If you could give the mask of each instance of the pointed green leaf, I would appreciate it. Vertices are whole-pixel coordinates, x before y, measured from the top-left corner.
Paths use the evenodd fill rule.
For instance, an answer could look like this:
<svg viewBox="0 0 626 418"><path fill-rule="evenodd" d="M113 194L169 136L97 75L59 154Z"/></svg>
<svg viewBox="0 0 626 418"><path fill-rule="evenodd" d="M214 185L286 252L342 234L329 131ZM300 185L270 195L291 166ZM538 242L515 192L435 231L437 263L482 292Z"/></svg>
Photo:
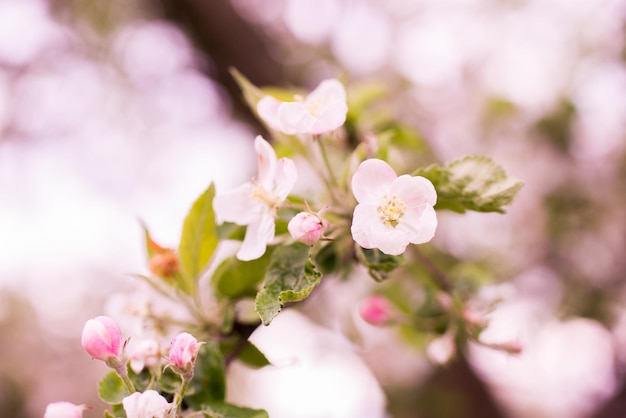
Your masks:
<svg viewBox="0 0 626 418"><path fill-rule="evenodd" d="M361 247L357 247L357 256L361 262L368 270L371 277L380 282L388 278L390 272L395 269L403 263L404 259L402 255L398 256L394 256L388 255L377 249L365 249Z"/></svg>
<svg viewBox="0 0 626 418"><path fill-rule="evenodd" d="M255 368L260 368L271 364L264 354L253 344L249 341L247 341L243 348L238 354L237 358L249 366Z"/></svg>
<svg viewBox="0 0 626 418"><path fill-rule="evenodd" d="M212 204L215 193L215 188L212 183L203 194L195 201L184 222L181 238L179 245L179 256L182 272L180 287L186 294L194 294L196 284L202 272L207 265L218 243L217 232L215 222L215 217Z"/></svg>
<svg viewBox="0 0 626 418"><path fill-rule="evenodd" d="M230 298L235 299L248 296L253 297L256 293L259 285L262 281L268 264L270 259L271 250L268 248L265 254L261 257L257 259L249 261L242 261L233 256L226 259L218 266L213 275L211 280L214 287L219 295Z"/></svg>
<svg viewBox="0 0 626 418"><path fill-rule="evenodd" d="M232 76L236 82L243 93L243 97L250 108L256 113L256 107L258 102L261 98L265 96L264 92L248 80L244 75L234 68L230 68L230 72Z"/></svg>
<svg viewBox="0 0 626 418"><path fill-rule="evenodd" d="M286 302L293 302L302 300L308 296L313 289L320 281L321 275L315 268L309 256L310 247L299 243L278 247L274 250L265 278L263 289L258 292L255 302L255 308L265 326L269 324L279 314Z"/></svg>
<svg viewBox="0 0 626 418"><path fill-rule="evenodd" d="M257 410L249 408L241 407L232 404L213 402L203 406L202 412L205 417L214 418L269 418L268 413L264 410Z"/></svg>
<svg viewBox="0 0 626 418"><path fill-rule="evenodd" d="M469 156L454 161L442 167L435 165L417 170L413 175L420 175L427 178L434 184L438 197L436 209L447 209L462 213L468 210L483 212L495 212L504 213L503 207L511 204L519 191L523 186L523 182L508 176L502 168L488 157L480 156Z"/></svg>
<svg viewBox="0 0 626 418"><path fill-rule="evenodd" d="M201 346L196 362L193 378L189 384L184 401L192 408L197 410L201 409L203 405L213 401L224 402L226 388L225 377L225 366L223 357L218 344L212 341Z"/></svg>
<svg viewBox="0 0 626 418"><path fill-rule="evenodd" d="M131 395L130 393L117 373L111 370L99 383L98 388L98 394L103 401L110 404L120 404L125 396Z"/></svg>

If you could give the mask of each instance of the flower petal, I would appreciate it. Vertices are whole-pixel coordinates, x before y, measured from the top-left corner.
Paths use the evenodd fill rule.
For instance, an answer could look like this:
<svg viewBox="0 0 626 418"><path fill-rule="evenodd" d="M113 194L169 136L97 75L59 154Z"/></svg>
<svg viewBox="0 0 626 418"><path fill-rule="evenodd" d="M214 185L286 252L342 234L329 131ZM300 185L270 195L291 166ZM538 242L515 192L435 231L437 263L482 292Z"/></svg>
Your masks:
<svg viewBox="0 0 626 418"><path fill-rule="evenodd" d="M287 196L291 191L297 179L297 170L294 161L288 158L281 158L278 162L275 177L275 185L274 194L281 202L285 200Z"/></svg>
<svg viewBox="0 0 626 418"><path fill-rule="evenodd" d="M372 233L371 228L372 224L379 221L375 205L364 204L360 204L356 206L354 211L351 229L352 236L354 241L363 248L370 249L374 248L372 241Z"/></svg>
<svg viewBox="0 0 626 418"><path fill-rule="evenodd" d="M302 103L298 102L287 102L281 104L278 111L278 120L281 127L281 131L288 134L308 133L315 122L316 119L310 114Z"/></svg>
<svg viewBox="0 0 626 418"><path fill-rule="evenodd" d="M262 120L266 122L269 127L276 130L280 130L280 125L278 117L278 110L282 102L272 96L264 96L257 104L256 110L259 116Z"/></svg>
<svg viewBox="0 0 626 418"><path fill-rule="evenodd" d="M256 259L262 256L265 252L267 244L274 238L275 230L275 223L272 213L267 209L258 220L248 225L243 243L237 254L237 258L243 261L247 261Z"/></svg>
<svg viewBox="0 0 626 418"><path fill-rule="evenodd" d="M398 228L388 227L381 222L377 222L372 224L372 244L382 252L389 255L399 255L403 253L409 243L409 239L406 233L402 230Z"/></svg>
<svg viewBox="0 0 626 418"><path fill-rule="evenodd" d="M273 186L276 169L276 164L277 160L275 152L269 143L260 135L255 138L255 149L257 154L258 174L258 180L263 186L264 190L271 190Z"/></svg>
<svg viewBox="0 0 626 418"><path fill-rule="evenodd" d="M342 126L345 122L348 110L347 103L339 101L334 101L325 106L319 115L317 119L310 129L309 133L314 134L319 134L332 131Z"/></svg>
<svg viewBox="0 0 626 418"><path fill-rule="evenodd" d="M382 196L389 193L390 187L392 183L397 177L392 167L382 160L376 159L369 159L362 162L352 178L352 190L355 197L360 204L365 202L378 205L382 203Z"/></svg>
<svg viewBox="0 0 626 418"><path fill-rule="evenodd" d="M253 198L253 194L255 190L255 186L251 183L246 183L223 194L217 195L213 201L213 206L218 223L229 222L233 222L239 225L247 225L260 217L264 205L259 201Z"/></svg>
<svg viewBox="0 0 626 418"><path fill-rule="evenodd" d="M346 103L346 93L344 85L336 79L328 79L321 82L307 97L304 103L318 102L321 104L325 104L336 101L342 102Z"/></svg>
<svg viewBox="0 0 626 418"><path fill-rule="evenodd" d="M427 205L421 210L410 210L406 212L396 229L404 232L407 236L409 241L414 244L420 244L428 242L433 238L438 224L436 213L432 206Z"/></svg>
<svg viewBox="0 0 626 418"><path fill-rule="evenodd" d="M437 195L433 184L426 178L419 176L402 175L393 181L390 191L391 193L396 195L406 204L410 207L420 206L426 203L431 206L435 205L437 199Z"/></svg>

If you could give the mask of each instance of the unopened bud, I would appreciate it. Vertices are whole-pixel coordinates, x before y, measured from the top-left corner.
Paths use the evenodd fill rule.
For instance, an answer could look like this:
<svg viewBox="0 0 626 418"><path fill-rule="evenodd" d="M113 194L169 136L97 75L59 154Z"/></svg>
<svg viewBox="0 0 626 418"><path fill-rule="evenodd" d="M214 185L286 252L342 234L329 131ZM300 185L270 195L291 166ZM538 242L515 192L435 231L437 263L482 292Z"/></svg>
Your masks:
<svg viewBox="0 0 626 418"><path fill-rule="evenodd" d="M124 345L120 328L114 320L106 316L99 316L95 318L88 320L84 326L81 341L83 347L92 358L104 361L108 364L112 362L116 364L122 361Z"/></svg>
<svg viewBox="0 0 626 418"><path fill-rule="evenodd" d="M390 321L391 313L391 307L388 299L379 295L371 295L361 303L359 312L361 317L367 322L373 325L377 325L377 326L386 324Z"/></svg>
<svg viewBox="0 0 626 418"><path fill-rule="evenodd" d="M288 228L289 232L294 239L308 245L313 245L320 239L325 229L325 222L319 214L308 212L300 212L289 221Z"/></svg>
<svg viewBox="0 0 626 418"><path fill-rule="evenodd" d="M193 377L195 364L200 345L196 338L188 333L184 332L177 335L171 342L169 354L169 365L175 372L179 374L185 379L189 380Z"/></svg>
<svg viewBox="0 0 626 418"><path fill-rule="evenodd" d="M163 249L163 251L157 253L152 256L149 261L149 268L152 273L157 276L168 279L173 278L179 271L179 267L178 258L172 249Z"/></svg>

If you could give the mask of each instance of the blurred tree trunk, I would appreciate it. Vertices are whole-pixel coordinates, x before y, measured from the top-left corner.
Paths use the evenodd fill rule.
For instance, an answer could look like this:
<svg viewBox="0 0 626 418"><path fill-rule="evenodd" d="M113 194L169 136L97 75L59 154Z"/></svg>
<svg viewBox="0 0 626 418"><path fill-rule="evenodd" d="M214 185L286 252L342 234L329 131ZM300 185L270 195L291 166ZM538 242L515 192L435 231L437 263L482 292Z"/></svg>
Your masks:
<svg viewBox="0 0 626 418"><path fill-rule="evenodd" d="M227 89L232 98L236 114L261 129L261 127L243 101L240 91L229 73L229 68L235 67L256 85L283 85L289 82L287 72L281 64L271 57L267 50L268 38L262 31L252 26L235 11L229 1L179 0L155 0L162 9L165 17L185 30L195 43L196 48L205 52L215 66L207 69L212 77Z"/></svg>

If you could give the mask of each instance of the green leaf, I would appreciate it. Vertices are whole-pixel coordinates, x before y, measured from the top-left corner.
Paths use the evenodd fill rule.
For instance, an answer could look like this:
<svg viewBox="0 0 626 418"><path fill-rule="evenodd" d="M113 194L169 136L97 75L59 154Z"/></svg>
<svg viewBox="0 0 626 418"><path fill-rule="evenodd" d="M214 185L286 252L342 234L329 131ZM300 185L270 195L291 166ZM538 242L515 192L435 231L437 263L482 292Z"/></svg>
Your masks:
<svg viewBox="0 0 626 418"><path fill-rule="evenodd" d="M161 391L172 394L176 393L179 389L181 384L181 377L170 368L168 367L162 372L158 379L158 384Z"/></svg>
<svg viewBox="0 0 626 418"><path fill-rule="evenodd" d="M202 412L205 417L214 418L269 418L268 413L264 410L257 410L238 406L231 404L220 402L213 402L203 406Z"/></svg>
<svg viewBox="0 0 626 418"><path fill-rule="evenodd" d="M103 401L110 404L118 404L122 403L123 398L131 394L130 393L117 373L111 370L99 383L98 388L98 394Z"/></svg>
<svg viewBox="0 0 626 418"><path fill-rule="evenodd" d="M242 91L244 99L250 108L256 113L256 106L258 102L261 98L265 96L265 93L260 89L249 81L244 75L234 68L230 68L230 72L232 76Z"/></svg>
<svg viewBox="0 0 626 418"><path fill-rule="evenodd" d="M180 286L181 290L188 294L193 294L200 275L208 263L218 243L218 239L215 222L215 217L212 204L215 193L215 188L212 183L203 194L195 201L184 222L179 247L179 257L182 269L182 273Z"/></svg>
<svg viewBox="0 0 626 418"><path fill-rule="evenodd" d="M261 257L257 259L249 261L242 261L233 256L225 259L217 268L214 273L211 280L214 287L220 296L236 299L243 297L256 295L257 290L259 285L262 281L270 258L271 251L269 247L265 254Z"/></svg>
<svg viewBox="0 0 626 418"><path fill-rule="evenodd" d="M108 412L110 417L113 418L126 418L127 416L125 409L124 409L122 404L114 404L116 405L112 405L112 407L111 412L107 411L105 411L105 415Z"/></svg>
<svg viewBox="0 0 626 418"><path fill-rule="evenodd" d="M379 282L386 280L388 277L390 272L392 271L402 264L404 260L403 256L394 256L388 255L377 249L365 249L357 245L357 256L361 262L368 270L368 272L372 278Z"/></svg>
<svg viewBox="0 0 626 418"><path fill-rule="evenodd" d="M300 243L295 243L288 246L277 247L272 254L270 264L266 273L263 288L256 296L255 307L264 325L269 325L274 318L279 314L286 302L293 302L302 300L307 297L316 285L320 283L321 275L315 268L309 256L310 247Z"/></svg>
<svg viewBox="0 0 626 418"><path fill-rule="evenodd" d="M201 346L196 362L193 379L190 382L186 393L185 402L193 409L200 410L204 404L215 401L224 402L226 388L225 375L225 366L223 357L218 344L212 341Z"/></svg>
<svg viewBox="0 0 626 418"><path fill-rule="evenodd" d="M414 171L413 175L418 175L428 178L434 185L438 195L436 209L446 209L461 213L470 210L481 212L494 212L505 213L503 207L511 204L519 191L523 186L523 182L508 176L502 168L488 157L480 156L468 156L449 163L442 167L435 165Z"/></svg>
<svg viewBox="0 0 626 418"><path fill-rule="evenodd" d="M271 364L264 354L253 344L249 341L247 341L244 346L238 354L237 358L249 366L253 368L260 368Z"/></svg>

